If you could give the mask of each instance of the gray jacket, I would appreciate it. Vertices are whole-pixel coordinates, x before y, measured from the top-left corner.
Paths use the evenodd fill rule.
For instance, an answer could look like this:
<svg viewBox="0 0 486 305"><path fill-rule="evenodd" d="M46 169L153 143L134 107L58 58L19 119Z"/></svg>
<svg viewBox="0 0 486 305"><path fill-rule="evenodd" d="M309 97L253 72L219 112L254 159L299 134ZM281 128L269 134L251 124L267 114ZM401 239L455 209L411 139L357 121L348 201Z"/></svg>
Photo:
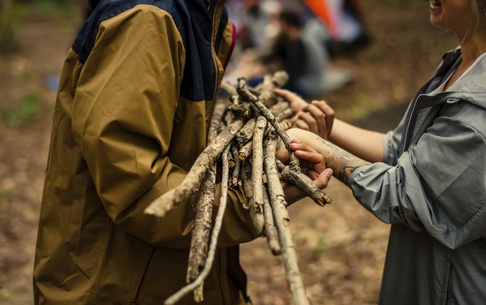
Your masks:
<svg viewBox="0 0 486 305"><path fill-rule="evenodd" d="M467 305L486 304L486 57L478 60L466 74L445 92L434 95L430 93L451 73L461 60L460 48L443 55L443 61L430 81L423 86L412 101L404 117L396 129L387 133L385 137L385 157L383 162L361 167L350 176L349 184L357 200L367 209L383 222L392 224L380 297L380 304L407 305L463 304Z"/></svg>

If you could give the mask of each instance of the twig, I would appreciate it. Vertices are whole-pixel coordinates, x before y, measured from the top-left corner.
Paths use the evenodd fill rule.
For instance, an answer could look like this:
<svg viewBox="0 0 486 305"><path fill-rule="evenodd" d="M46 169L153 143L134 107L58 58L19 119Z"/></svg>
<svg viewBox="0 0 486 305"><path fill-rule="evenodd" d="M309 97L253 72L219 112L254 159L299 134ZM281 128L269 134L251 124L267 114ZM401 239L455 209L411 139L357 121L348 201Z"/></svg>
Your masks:
<svg viewBox="0 0 486 305"><path fill-rule="evenodd" d="M262 88L259 97L262 102L265 106L270 108L273 105L277 103L277 98L274 93L274 88L282 88L287 82L289 78L287 73L284 71L279 71L271 75L269 74L264 77L262 84Z"/></svg>
<svg viewBox="0 0 486 305"><path fill-rule="evenodd" d="M263 206L259 206L258 204L254 204L254 198L252 184L252 170L251 163L248 160L242 161L242 165L241 178L243 186L244 191L247 199L247 201L243 206L244 208L249 210L251 222L255 231L263 233L264 223Z"/></svg>
<svg viewBox="0 0 486 305"><path fill-rule="evenodd" d="M248 90L246 86L246 81L241 78L238 81L237 91L240 97L254 105L267 120L275 129L279 136L282 140L286 148L289 149L291 141L290 138L285 131L279 126L278 122L275 117L264 104L260 101L258 97L253 94Z"/></svg>
<svg viewBox="0 0 486 305"><path fill-rule="evenodd" d="M315 186L311 179L300 171L293 170L290 166L286 166L282 172L281 171L282 179L286 182L295 185L308 195L316 203L321 206L332 203L332 199L327 196L324 191L321 190Z"/></svg>
<svg viewBox="0 0 486 305"><path fill-rule="evenodd" d="M253 136L255 126L256 122L255 118L252 118L248 120L248 121L243 127L237 135L236 138L238 144L242 146L250 141Z"/></svg>
<svg viewBox="0 0 486 305"><path fill-rule="evenodd" d="M246 160L243 160L242 163L241 178L243 186L243 189L245 193L245 197L247 198L247 202L243 204L244 209L248 209L253 205L254 201L254 197L252 185L252 167L250 162Z"/></svg>
<svg viewBox="0 0 486 305"><path fill-rule="evenodd" d="M295 114L294 110L290 108L287 108L281 111L276 114L275 113L275 118L277 122L280 122L284 120L285 119L290 118ZM272 114L274 113L272 112L271 112Z"/></svg>
<svg viewBox="0 0 486 305"><path fill-rule="evenodd" d="M306 295L303 283L298 266L296 253L287 222L289 221L284 194L276 166L275 155L278 142L276 137L269 138L264 160L265 168L269 186L270 201L275 219L275 221L282 250L282 256L286 272L288 284L293 298L294 304L299 305L309 305L310 301Z"/></svg>
<svg viewBox="0 0 486 305"><path fill-rule="evenodd" d="M251 141L247 143L239 150L238 157L239 159L243 161L247 159L251 154L253 149L253 142Z"/></svg>
<svg viewBox="0 0 486 305"><path fill-rule="evenodd" d="M248 158L252 153L253 147L253 142L249 141L239 150L238 157L240 160L244 160ZM279 121L279 125L281 129L286 130L290 128L291 126L291 122L287 119L280 122ZM264 139L268 136L269 131L275 129L271 126L269 124L266 129L264 135Z"/></svg>
<svg viewBox="0 0 486 305"><path fill-rule="evenodd" d="M191 237L191 243L188 262L188 266L186 278L187 283L189 283L195 279L204 265L207 254L209 237L212 225L212 210L214 202L215 187L216 181L216 166L214 163L207 171L201 186L201 194L196 206L196 214ZM203 299L203 283L194 290L194 300L200 303Z"/></svg>
<svg viewBox="0 0 486 305"><path fill-rule="evenodd" d="M221 89L225 91L231 96L237 95L237 93L235 87L236 86L234 86L228 82L222 82L220 88Z"/></svg>
<svg viewBox="0 0 486 305"><path fill-rule="evenodd" d="M274 217L271 206L269 197L266 188L263 193L264 196L263 201L263 205L264 227L264 233L267 239L268 245L273 255L281 255L282 251L279 241L278 234L275 225Z"/></svg>
<svg viewBox="0 0 486 305"><path fill-rule="evenodd" d="M252 168L252 181L254 200L254 204L258 205L259 207L263 207L263 185L262 181L263 173L263 137L265 128L267 124L265 117L259 116L256 123L253 139Z"/></svg>
<svg viewBox="0 0 486 305"><path fill-rule="evenodd" d="M233 141L230 148L231 154L233 158L234 166L231 168L233 169L232 176L230 183L230 185L234 188L235 188L242 183L241 182L239 178L240 174L241 166L241 161L238 157L238 149L236 146L235 142Z"/></svg>
<svg viewBox="0 0 486 305"><path fill-rule="evenodd" d="M282 88L288 82L289 76L286 71L281 70L283 71L276 71L273 76L272 80L274 83L275 87Z"/></svg>
<svg viewBox="0 0 486 305"><path fill-rule="evenodd" d="M233 123L226 128L216 137L214 141L209 144L198 157L181 184L177 187L170 190L161 196L157 198L145 209L145 213L157 216L162 217L176 205L180 203L194 194L198 191L202 180L208 167L219 157L223 151L229 144L244 124L246 115L248 115L248 108L241 105L235 106L235 112L238 114Z"/></svg>
<svg viewBox="0 0 486 305"><path fill-rule="evenodd" d="M221 195L219 208L216 217L209 248L208 256L203 269L197 278L192 282L182 288L170 297L163 303L166 305L170 305L174 304L191 291L203 284L204 280L211 270L217 248L217 244L227 203L229 172L227 153L231 147L227 146L224 153L222 155L222 170Z"/></svg>
<svg viewBox="0 0 486 305"><path fill-rule="evenodd" d="M246 82L241 78L238 82L238 86L237 90L242 98L250 102L255 106L274 128L283 142L289 153L290 160L289 165L289 169L291 174L287 176L295 185L306 186L302 190L314 200L318 205L323 206L331 202L330 198L322 191L317 188L307 176L301 174L298 158L295 155L290 149L290 138L274 116L259 99L246 89ZM240 151L239 158L241 158L241 149Z"/></svg>
<svg viewBox="0 0 486 305"><path fill-rule="evenodd" d="M280 113L284 111L286 111L286 109L291 109L293 113L293 111L290 107L290 105L288 101L282 100L275 104L270 107L269 110L276 116Z"/></svg>

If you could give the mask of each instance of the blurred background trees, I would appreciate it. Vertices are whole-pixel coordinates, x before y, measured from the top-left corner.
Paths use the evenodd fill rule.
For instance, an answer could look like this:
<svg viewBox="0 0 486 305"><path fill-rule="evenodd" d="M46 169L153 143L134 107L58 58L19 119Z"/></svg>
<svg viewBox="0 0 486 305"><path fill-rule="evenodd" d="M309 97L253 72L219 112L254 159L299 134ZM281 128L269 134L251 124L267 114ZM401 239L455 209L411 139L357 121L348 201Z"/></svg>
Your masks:
<svg viewBox="0 0 486 305"><path fill-rule="evenodd" d="M80 9L85 10L87 6L87 0L14 0L0 0L0 55L14 51L18 46L16 38L16 31L22 19L22 17L32 10L37 10L41 11L62 9L69 13L71 13ZM424 3L422 0L381 0L385 3L398 4L413 4ZM302 0L296 0L297 3Z"/></svg>
<svg viewBox="0 0 486 305"><path fill-rule="evenodd" d="M9 53L14 51L19 47L16 34L22 20L27 14L34 12L45 12L63 10L68 14L72 14L81 8L87 6L87 1L71 0L0 0L0 55Z"/></svg>

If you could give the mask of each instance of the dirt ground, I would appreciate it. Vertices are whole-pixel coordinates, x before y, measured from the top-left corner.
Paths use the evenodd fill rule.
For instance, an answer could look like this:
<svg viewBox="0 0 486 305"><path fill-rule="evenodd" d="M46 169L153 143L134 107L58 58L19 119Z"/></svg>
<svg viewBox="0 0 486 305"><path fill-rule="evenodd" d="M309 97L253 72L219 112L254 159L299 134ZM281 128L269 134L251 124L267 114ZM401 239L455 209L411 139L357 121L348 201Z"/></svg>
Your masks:
<svg viewBox="0 0 486 305"><path fill-rule="evenodd" d="M61 16L59 12L37 12L33 10L23 19L18 32L20 47L18 51L0 58L0 109L9 111L28 95L34 95L42 102L34 118L20 125L10 125L4 119L0 121L0 304L13 305L32 305L31 279L36 232L48 145L52 111L56 93L48 86L59 74L66 53L79 25L75 15ZM397 123L409 99L436 67L443 52L455 46L454 36L428 24L428 5L397 4L404 1L367 0L362 3L373 41L366 49L351 57L337 58L332 64L351 70L357 77L354 83L337 92L330 93L324 97L335 109L338 117L354 122L362 126L387 131ZM290 207L290 228L297 253L299 266L308 296L315 305L345 305L376 304L379 290L389 228L367 213L353 198L349 190L337 181L332 181L326 192L335 202L323 208L305 200ZM264 239L242 245L241 261L248 273L250 294L255 305L273 305L292 304L281 257L272 256Z"/></svg>

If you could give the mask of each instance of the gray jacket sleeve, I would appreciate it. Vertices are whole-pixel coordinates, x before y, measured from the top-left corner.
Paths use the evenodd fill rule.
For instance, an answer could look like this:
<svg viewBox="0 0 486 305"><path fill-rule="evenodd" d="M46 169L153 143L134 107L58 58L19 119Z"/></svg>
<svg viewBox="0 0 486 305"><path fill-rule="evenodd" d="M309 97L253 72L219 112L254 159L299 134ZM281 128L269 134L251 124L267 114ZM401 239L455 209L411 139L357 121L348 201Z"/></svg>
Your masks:
<svg viewBox="0 0 486 305"><path fill-rule="evenodd" d="M350 177L349 184L357 200L368 210L385 223L401 223L416 231L427 231L439 241L449 248L455 248L482 237L486 237L486 150L484 109L470 104L462 104L453 117L439 116L419 139L417 143L411 146L393 164L398 138L392 133L386 134L385 162L377 163L359 168Z"/></svg>

